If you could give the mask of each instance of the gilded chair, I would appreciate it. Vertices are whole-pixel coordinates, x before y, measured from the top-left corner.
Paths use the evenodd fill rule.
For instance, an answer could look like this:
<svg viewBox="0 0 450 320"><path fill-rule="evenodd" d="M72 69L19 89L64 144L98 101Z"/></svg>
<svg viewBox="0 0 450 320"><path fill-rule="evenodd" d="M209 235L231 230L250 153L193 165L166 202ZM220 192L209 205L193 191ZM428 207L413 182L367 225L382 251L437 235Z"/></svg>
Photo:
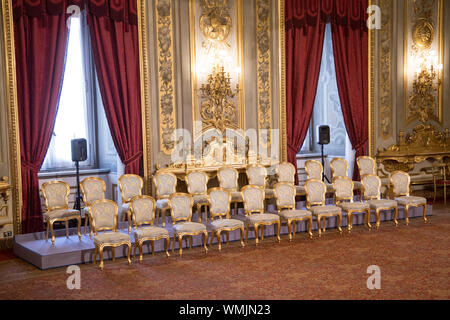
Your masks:
<svg viewBox="0 0 450 320"><path fill-rule="evenodd" d="M220 187L230 192L231 198L230 204L234 204L234 214L238 214L238 203L242 203L243 201L242 193L239 190L238 181L239 173L235 168L226 166L219 169L218 168L217 175Z"/></svg>
<svg viewBox="0 0 450 320"><path fill-rule="evenodd" d="M44 223L46 223L46 241L48 241L48 231L51 230L51 241L54 245L55 237L53 227L53 223L57 221L64 221L66 229L66 237L69 238L68 221L73 219L77 219L77 233L80 240L81 240L80 228L81 220L80 211L68 208L68 199L70 192L70 188L68 184L62 181L55 181L44 182L41 187L41 191L44 201L46 210L44 213Z"/></svg>
<svg viewBox="0 0 450 320"><path fill-rule="evenodd" d="M161 171L159 171L154 175L153 179L156 189L156 204L157 212L159 212L162 217L162 226L165 227L166 217L166 211L169 210L168 199L170 195L176 192L177 181L177 177L173 173Z"/></svg>
<svg viewBox="0 0 450 320"><path fill-rule="evenodd" d="M438 162L440 163L433 163L432 166L433 183L434 187L434 197L433 202L437 201L436 200L437 186L442 184L443 188L444 203L446 206L447 189L447 185L450 185L450 181L448 178L448 172L447 168L448 164L446 163Z"/></svg>
<svg viewBox="0 0 450 320"><path fill-rule="evenodd" d="M192 210L194 203L193 197L189 194L183 193L174 193L169 198L169 204L173 225L174 234L173 235L173 240L172 251L174 251L176 238L178 238L179 246L179 253L182 257L182 236L189 236L190 240L190 247L192 247L192 236L203 234L203 245L206 254L208 252L207 243L208 237L208 233L205 225L197 222L191 222L192 214Z"/></svg>
<svg viewBox="0 0 450 320"><path fill-rule="evenodd" d="M323 173L323 169L322 163L316 160L308 160L306 161L305 162L305 171L307 176L307 180L313 179L322 180ZM328 184L325 184L327 192L331 192L333 190L332 185Z"/></svg>
<svg viewBox="0 0 450 320"><path fill-rule="evenodd" d="M189 194L191 194L194 202L193 203L196 207L198 215L198 222L201 222L202 216L202 212L201 210L203 206L208 207L209 205L209 201L207 193L207 184L209 179L208 175L204 172L200 171L193 171L186 175L186 179L187 187ZM207 215L207 207L206 209L206 217Z"/></svg>
<svg viewBox="0 0 450 320"><path fill-rule="evenodd" d="M346 212L347 216L347 227L349 234L353 227L353 214L365 214L365 218L367 227L371 230L370 219L370 206L368 203L360 202L354 202L353 200L354 196L353 192L354 188L354 183L349 177L345 176L337 176L333 178L333 186L335 194L335 201L337 206L341 208L343 212Z"/></svg>
<svg viewBox="0 0 450 320"><path fill-rule="evenodd" d="M244 202L244 209L246 217L245 221L246 229L246 234L245 241L249 240L248 239L248 233L250 228L253 228L255 234L256 246L259 242L258 233L258 229L261 225L261 240L265 239L264 238L264 226L273 225L277 224L276 233L277 241L280 242L281 241L280 234L280 216L276 214L264 213L264 206L265 192L263 187L254 185L248 185L243 187L241 193L242 191Z"/></svg>
<svg viewBox="0 0 450 320"><path fill-rule="evenodd" d="M373 174L367 174L361 177L362 189L362 194L363 200L370 204L370 210L375 210L376 218L376 228L379 229L380 223L380 212L388 210L394 210L394 222L397 227L398 223L397 219L398 213L398 208L397 201L385 199L381 199L381 180L377 175Z"/></svg>
<svg viewBox="0 0 450 320"><path fill-rule="evenodd" d="M311 212L307 210L299 210L295 208L296 202L295 204L296 189L294 185L288 182L279 182L274 185L274 191L277 207L278 214L280 218L281 223L286 223L288 228L289 240L292 241L292 237L295 236L295 224L297 221L301 221L308 220L308 231L310 238L312 238L312 234L311 230L313 221ZM292 227L292 234L291 231L291 225Z"/></svg>
<svg viewBox="0 0 450 320"><path fill-rule="evenodd" d="M131 213L129 207L129 203L134 196L141 195L143 186L143 180L140 176L133 174L123 174L118 180L119 189L121 193L122 202L121 215L121 221L124 222L125 220L125 216L127 216L128 222L128 233L131 233Z"/></svg>
<svg viewBox="0 0 450 320"><path fill-rule="evenodd" d="M244 248L244 222L240 220L230 218L230 205L232 198L230 192L223 188L219 187L208 190L210 205L211 225L212 227L210 245L212 244L213 239L215 234L217 239L219 252L221 249L221 240L220 235L222 231L226 231L227 240L227 244L229 239L229 232L240 229L241 235L241 244ZM214 220L217 216L218 219Z"/></svg>
<svg viewBox="0 0 450 320"><path fill-rule="evenodd" d="M104 180L100 178L96 177L87 177L80 182L80 187L84 204L85 206L81 211L85 218L84 235L86 235L87 225L90 220L89 213L89 207L94 201L99 200L105 199L106 184ZM90 238L92 238L92 229L90 232Z"/></svg>
<svg viewBox="0 0 450 320"><path fill-rule="evenodd" d="M358 170L361 177L368 174L372 174L375 175L377 166L374 158L367 156L359 156L356 161L357 161Z"/></svg>
<svg viewBox="0 0 450 320"><path fill-rule="evenodd" d="M325 197L327 188L324 182L318 179L310 179L305 181L306 199L306 208L311 211L312 215L316 218L318 230L319 237L321 237L321 233L326 231L326 218L333 217L337 217L338 219L337 228L342 235L341 223L342 219L342 210L340 207L333 205L325 205ZM323 220L323 230L321 230L321 220Z"/></svg>
<svg viewBox="0 0 450 320"><path fill-rule="evenodd" d="M401 171L394 171L391 175L390 180L390 184L392 189L392 193L395 200L399 206L403 206L405 210L405 215L406 225L410 224L409 223L409 207L418 207L423 206L423 217L425 224L427 221L426 215L427 211L427 199L423 197L410 196L410 177L408 173Z"/></svg>
<svg viewBox="0 0 450 320"><path fill-rule="evenodd" d="M117 227L118 219L118 206L114 201L106 199L98 200L91 204L89 209L91 220L91 227L94 233L94 240L95 250L93 258L93 264L96 263L97 254L99 254L100 260L99 268L102 270L104 265L103 258L103 251L105 247L112 247L112 258L115 262L115 248L121 246L126 245L128 248L128 263L131 264L130 254L131 252L131 242L130 237L126 234L119 232ZM107 231L110 230L109 232L104 232L99 234L99 231Z"/></svg>
<svg viewBox="0 0 450 320"><path fill-rule="evenodd" d="M288 162L280 162L276 167L277 182L285 182L290 183L294 185L295 183L295 179L296 171L295 167L292 163ZM305 194L305 190L304 186L296 185L295 186L296 190L296 194L299 194L303 195Z"/></svg>
<svg viewBox="0 0 450 320"><path fill-rule="evenodd" d="M348 176L348 172L349 166L347 160L346 160L342 158L334 158L330 161L330 165L332 176L332 178L340 176Z"/></svg>
<svg viewBox="0 0 450 320"><path fill-rule="evenodd" d="M246 172L248 180L248 185L259 186L263 188L265 196L265 199L273 199L274 196L273 189L267 188L268 177L267 168L262 165L257 164L253 164L248 166Z"/></svg>
<svg viewBox="0 0 450 320"><path fill-rule="evenodd" d="M169 232L164 228L154 226L155 216L157 205L156 201L150 196L146 195L134 196L130 203L130 207L134 229L134 240L135 238L133 256L135 256L137 247L139 247L139 261L142 262L143 258L142 248L144 241L151 241L152 250L152 254L154 254L154 242L161 239L165 239L165 252L168 258L170 256L168 250L169 250L170 242ZM139 228L140 226L144 227Z"/></svg>

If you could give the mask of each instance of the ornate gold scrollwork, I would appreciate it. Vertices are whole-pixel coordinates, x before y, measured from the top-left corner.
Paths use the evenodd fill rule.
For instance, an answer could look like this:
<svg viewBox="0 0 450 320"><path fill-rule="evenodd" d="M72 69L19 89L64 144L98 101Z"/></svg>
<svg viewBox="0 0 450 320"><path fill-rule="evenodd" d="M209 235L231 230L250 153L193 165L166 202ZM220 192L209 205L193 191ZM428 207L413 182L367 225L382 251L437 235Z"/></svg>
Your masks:
<svg viewBox="0 0 450 320"><path fill-rule="evenodd" d="M9 215L8 211L8 207L7 203L9 198L11 185L8 183L8 178L5 176L1 178L0 183L0 196L3 200L4 202L5 203L0 205L0 217L1 216L7 217ZM2 214L1 213L4 209L5 214L4 215Z"/></svg>
<svg viewBox="0 0 450 320"><path fill-rule="evenodd" d="M271 57L270 34L270 14L271 0L256 0L256 19L257 23L256 27L257 49L257 91L258 115L259 143L266 147L270 145L271 141L270 130L272 127L272 114L271 91ZM266 130L264 135L260 130L261 129Z"/></svg>
<svg viewBox="0 0 450 320"><path fill-rule="evenodd" d="M200 28L205 38L214 43L218 42L222 42L226 40L230 33L232 26L232 21L229 12L229 8L227 4L227 0L202 0L200 4L202 9L202 14L199 21Z"/></svg>
<svg viewBox="0 0 450 320"><path fill-rule="evenodd" d="M174 134L176 127L176 108L175 97L174 74L174 61L173 46L172 23L172 4L170 0L158 0L156 6L156 29L158 46L158 74L159 96L160 120L159 126L160 132L160 149L166 154L170 154L175 147Z"/></svg>

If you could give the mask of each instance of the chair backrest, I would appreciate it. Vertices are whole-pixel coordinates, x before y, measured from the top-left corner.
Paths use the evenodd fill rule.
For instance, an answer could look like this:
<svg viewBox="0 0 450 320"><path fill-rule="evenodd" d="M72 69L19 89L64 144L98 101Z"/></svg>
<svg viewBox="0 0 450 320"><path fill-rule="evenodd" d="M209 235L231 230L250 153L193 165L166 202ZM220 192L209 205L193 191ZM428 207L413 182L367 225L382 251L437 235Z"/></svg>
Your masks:
<svg viewBox="0 0 450 320"><path fill-rule="evenodd" d="M279 182L274 185L274 193L276 200L277 208L279 212L282 209L295 209L295 203L296 189L294 185L292 183L288 182Z"/></svg>
<svg viewBox="0 0 450 320"><path fill-rule="evenodd" d="M167 198L172 194L176 192L177 180L177 178L173 173L169 172L160 171L156 172L153 178L154 183L156 188L156 196L158 199Z"/></svg>
<svg viewBox="0 0 450 320"><path fill-rule="evenodd" d="M394 171L391 175L390 179L390 183L394 197L399 196L409 196L410 192L410 178L409 174L403 171Z"/></svg>
<svg viewBox="0 0 450 320"><path fill-rule="evenodd" d="M263 187L255 185L247 185L241 189L244 202L244 210L246 215L253 213L264 213L264 202L265 192Z"/></svg>
<svg viewBox="0 0 450 320"><path fill-rule="evenodd" d="M70 192L70 188L67 182L54 180L55 181L49 181L42 184L41 189L42 195L44 199L46 210L49 211L59 209L68 209L68 199Z"/></svg>
<svg viewBox="0 0 450 320"><path fill-rule="evenodd" d="M194 195L201 194L207 194L207 184L209 179L208 175L204 172L200 171L193 171L189 173L188 173L186 177L186 181L187 187L189 193Z"/></svg>
<svg viewBox="0 0 450 320"><path fill-rule="evenodd" d="M216 217L220 217L220 218L224 217L229 218L231 196L230 192L223 188L219 187L216 188L212 188L208 190L210 205L210 209L211 221Z"/></svg>
<svg viewBox="0 0 450 320"><path fill-rule="evenodd" d="M357 159L357 164L360 176L362 177L363 175L372 174L376 174L376 165L375 161L372 157L366 156L359 156Z"/></svg>
<svg viewBox="0 0 450 320"><path fill-rule="evenodd" d="M256 186L260 186L264 188L266 187L267 177L267 170L265 166L255 164L247 167L246 174L247 172L248 184L251 185Z"/></svg>
<svg viewBox="0 0 450 320"><path fill-rule="evenodd" d="M217 176L219 181L220 187L230 191L237 191L238 189L238 180L239 174L237 170L235 168L231 167L222 167L217 171Z"/></svg>
<svg viewBox="0 0 450 320"><path fill-rule="evenodd" d="M322 179L323 167L321 163L319 161L315 160L307 160L305 163L305 170L307 175L307 179Z"/></svg>
<svg viewBox="0 0 450 320"><path fill-rule="evenodd" d="M362 190L362 193L363 199L367 200L374 199L380 199L381 197L381 180L377 175L373 174L367 174L361 177Z"/></svg>
<svg viewBox="0 0 450 320"><path fill-rule="evenodd" d="M132 215L133 224L136 229L139 225L148 224L153 225L154 223L156 206L156 202L153 197L146 195L140 195L132 198L130 202L130 206Z"/></svg>
<svg viewBox="0 0 450 320"><path fill-rule="evenodd" d="M104 180L100 178L96 177L87 177L80 182L80 187L84 204L89 207L94 201L99 200L105 199L106 184Z"/></svg>
<svg viewBox="0 0 450 320"><path fill-rule="evenodd" d="M332 177L344 176L348 176L348 170L349 166L347 160L340 158L333 158L330 163Z"/></svg>
<svg viewBox="0 0 450 320"><path fill-rule="evenodd" d="M108 230L117 231L118 212L118 208L117 204L113 201L108 199L101 199L103 200L98 200L91 204L89 208L90 215L92 219L92 228L95 235L102 230Z"/></svg>
<svg viewBox="0 0 450 320"><path fill-rule="evenodd" d="M354 184L352 180L348 177L346 176L337 176L332 179L333 188L335 193L335 197L336 203L349 200L351 202L353 202L353 198L354 194L353 195Z"/></svg>
<svg viewBox="0 0 450 320"><path fill-rule="evenodd" d="M191 195L186 193L175 193L170 196L168 201L170 209L172 220L174 224L178 221L191 221L192 213L192 208L194 203L193 199Z"/></svg>
<svg viewBox="0 0 450 320"><path fill-rule="evenodd" d="M296 171L295 167L292 163L288 162L281 162L276 168L276 173L278 177L278 182L282 182L295 183L295 177Z"/></svg>
<svg viewBox="0 0 450 320"><path fill-rule="evenodd" d="M122 201L124 203L128 203L134 196L141 195L142 193L143 184L143 180L140 176L133 174L123 174L118 180L119 189L121 193Z"/></svg>
<svg viewBox="0 0 450 320"><path fill-rule="evenodd" d="M312 206L317 205L325 205L326 186L324 182L322 180L316 179L309 179L305 181L306 201L306 207L309 208Z"/></svg>

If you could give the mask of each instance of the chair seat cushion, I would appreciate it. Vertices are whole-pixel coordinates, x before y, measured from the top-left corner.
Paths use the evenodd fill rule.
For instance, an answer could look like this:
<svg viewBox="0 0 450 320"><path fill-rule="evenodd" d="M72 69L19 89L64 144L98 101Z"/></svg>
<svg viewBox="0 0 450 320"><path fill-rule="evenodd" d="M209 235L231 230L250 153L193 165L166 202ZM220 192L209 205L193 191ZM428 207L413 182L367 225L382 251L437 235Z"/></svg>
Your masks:
<svg viewBox="0 0 450 320"><path fill-rule="evenodd" d="M383 199L373 199L375 200L370 200L366 201L369 203L371 209L379 209L386 208L397 207L397 203L395 200Z"/></svg>
<svg viewBox="0 0 450 320"><path fill-rule="evenodd" d="M345 202L337 205L345 211L355 210L359 210L363 211L370 208L370 206L368 203L358 202L352 202L354 203L349 202Z"/></svg>
<svg viewBox="0 0 450 320"><path fill-rule="evenodd" d="M223 228L232 228L244 226L244 225L243 221L235 219L219 219L211 222L211 224L214 228L216 230Z"/></svg>
<svg viewBox="0 0 450 320"><path fill-rule="evenodd" d="M299 195L306 195L306 190L304 186L295 185L297 186L295 186L296 188L296 194Z"/></svg>
<svg viewBox="0 0 450 320"><path fill-rule="evenodd" d="M243 197L241 192L235 191L231 192L230 191L231 197L231 201L243 201Z"/></svg>
<svg viewBox="0 0 450 320"><path fill-rule="evenodd" d="M341 208L333 205L322 205L320 206L314 206L309 209L312 213L314 215L333 215L341 213Z"/></svg>
<svg viewBox="0 0 450 320"><path fill-rule="evenodd" d="M129 209L130 203L125 203L123 204L122 205L122 213L125 214L126 214Z"/></svg>
<svg viewBox="0 0 450 320"><path fill-rule="evenodd" d="M280 217L276 214L262 213L264 214L252 214L246 217L246 220L251 223L266 222L270 222L279 221L280 219Z"/></svg>
<svg viewBox="0 0 450 320"><path fill-rule="evenodd" d="M279 214L279 215L282 219L283 220L298 218L310 217L311 216L311 212L307 210L282 210Z"/></svg>
<svg viewBox="0 0 450 320"><path fill-rule="evenodd" d="M52 210L44 213L44 217L48 219L54 219L65 218L73 216L78 216L80 215L79 211L78 211L74 209L58 209L56 210Z"/></svg>
<svg viewBox="0 0 450 320"><path fill-rule="evenodd" d="M152 238L169 237L169 235L168 231L164 228L153 226L147 226L134 231L134 233L135 239Z"/></svg>
<svg viewBox="0 0 450 320"><path fill-rule="evenodd" d="M156 206L157 208L162 210L165 209L169 208L169 206L168 199L158 199L156 202Z"/></svg>
<svg viewBox="0 0 450 320"><path fill-rule="evenodd" d="M106 232L94 236L94 243L97 244L102 244L109 243L114 244L126 241L130 241L130 239L128 235L120 232Z"/></svg>
<svg viewBox="0 0 450 320"><path fill-rule="evenodd" d="M200 204L209 204L209 199L207 195L203 195L204 194L200 195L193 195L194 205Z"/></svg>
<svg viewBox="0 0 450 320"><path fill-rule="evenodd" d="M401 196L394 199L401 205L415 205L426 204L427 199L423 197L411 196Z"/></svg>
<svg viewBox="0 0 450 320"><path fill-rule="evenodd" d="M87 206L83 208L82 207L81 212L82 216L84 216L89 213L89 207Z"/></svg>
<svg viewBox="0 0 450 320"><path fill-rule="evenodd" d="M205 225L201 223L191 222L181 222L183 223L173 225L173 228L176 233L197 233L202 231L206 231L206 227Z"/></svg>

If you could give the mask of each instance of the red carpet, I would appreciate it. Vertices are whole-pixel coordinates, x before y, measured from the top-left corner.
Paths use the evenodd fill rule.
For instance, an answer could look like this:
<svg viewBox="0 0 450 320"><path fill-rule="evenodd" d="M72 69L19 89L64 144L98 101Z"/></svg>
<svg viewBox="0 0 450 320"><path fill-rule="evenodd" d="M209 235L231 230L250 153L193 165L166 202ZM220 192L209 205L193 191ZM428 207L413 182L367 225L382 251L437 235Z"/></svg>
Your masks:
<svg viewBox="0 0 450 320"><path fill-rule="evenodd" d="M176 253L167 258L161 253L144 256L144 261L141 265L136 258L129 267L124 259L119 259L115 262L105 260L105 270L101 272L94 265L81 265L81 290L68 290L66 286L68 275L65 268L42 271L19 259L13 259L0 262L0 299L205 299L446 299L450 299L450 214L448 208L439 210L433 208L433 215L427 225L419 218L412 219L409 226L405 226L402 219L397 229L391 222L383 222L379 231L370 231L358 225L352 234L339 235L336 229L328 230L322 238L308 239L305 233L298 233L291 244L284 235L281 244L275 243L274 238L266 238L257 248L251 240L244 249L236 241L225 247L219 254L216 244L212 246L206 256L201 248L186 249L181 259ZM366 285L368 276L367 267L371 265L378 265L381 270L381 290L369 290Z"/></svg>

